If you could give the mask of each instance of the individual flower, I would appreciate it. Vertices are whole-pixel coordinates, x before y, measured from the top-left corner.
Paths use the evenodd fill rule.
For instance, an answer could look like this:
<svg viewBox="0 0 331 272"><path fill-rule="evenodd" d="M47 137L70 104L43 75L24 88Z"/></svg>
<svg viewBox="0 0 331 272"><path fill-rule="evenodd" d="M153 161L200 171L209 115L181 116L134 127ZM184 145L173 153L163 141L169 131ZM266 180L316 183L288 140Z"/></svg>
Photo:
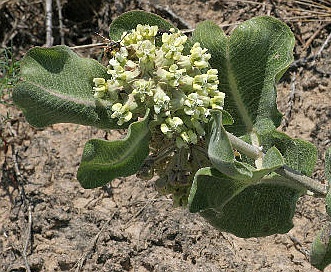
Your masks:
<svg viewBox="0 0 331 272"><path fill-rule="evenodd" d="M182 54L183 48L184 50L184 45L187 40L187 36L183 35L181 35L178 31L177 33L171 34L165 33L162 35L162 39L163 45L162 44L161 49L163 52L164 58L169 59L175 60L179 60Z"/></svg>
<svg viewBox="0 0 331 272"><path fill-rule="evenodd" d="M211 93L215 92L218 88L219 81L217 76L218 72L216 69L209 69L206 74L196 75L194 78L192 86L194 90L198 92L202 95L208 96Z"/></svg>
<svg viewBox="0 0 331 272"><path fill-rule="evenodd" d="M122 38L123 40L123 44L126 46L134 45L139 44L140 41L154 39L157 34L158 28L157 26L153 26L145 25L138 24L136 28L131 31L131 32L123 34Z"/></svg>
<svg viewBox="0 0 331 272"><path fill-rule="evenodd" d="M208 68L209 67L209 63L208 62L211 57L212 56L208 53L206 48L202 49L200 46L200 43L195 43L191 49L190 51L191 53L190 57L190 61L192 65L193 66L200 69Z"/></svg>
<svg viewBox="0 0 331 272"><path fill-rule="evenodd" d="M95 78L94 77L93 82L95 85L95 87L93 87L94 95L95 98L103 98L105 95L107 90L107 86L106 82L104 78Z"/></svg>
<svg viewBox="0 0 331 272"><path fill-rule="evenodd" d="M113 105L112 108L113 114L112 112L111 118L118 119L117 124L121 126L122 125L127 122L131 120L132 116L132 112L130 112L127 106L120 103L117 103Z"/></svg>
<svg viewBox="0 0 331 272"><path fill-rule="evenodd" d="M224 105L224 102L225 94L221 92L216 92L216 96L215 94L210 100L210 105L212 109L218 110L222 110Z"/></svg>
<svg viewBox="0 0 331 272"><path fill-rule="evenodd" d="M139 59L140 68L142 77L146 75L146 74L151 75L152 75L155 67L154 63L156 56L155 45L149 40L143 40L145 41L141 41L135 52L136 57L140 58Z"/></svg>
<svg viewBox="0 0 331 272"><path fill-rule="evenodd" d="M192 93L188 95L186 100L184 102L184 112L188 115L194 115L196 112L198 107L202 107L203 105L203 101L197 93Z"/></svg>
<svg viewBox="0 0 331 272"><path fill-rule="evenodd" d="M161 130L163 134L170 138L172 137L174 133L178 133L178 134L182 131L184 123L183 122L181 118L174 116L176 117L168 117L165 119L165 123L162 123L160 127Z"/></svg>
<svg viewBox="0 0 331 272"><path fill-rule="evenodd" d="M152 97L154 94L155 89L156 87L154 81L150 79L148 80L142 79L138 79L132 83L132 87L133 87L132 93L140 99L140 102L145 102L145 101L148 97Z"/></svg>
<svg viewBox="0 0 331 272"><path fill-rule="evenodd" d="M188 93L192 92L193 88L193 86L194 78L192 76L185 74L184 74L180 77L179 82L180 88L184 91Z"/></svg>
<svg viewBox="0 0 331 272"><path fill-rule="evenodd" d="M180 83L180 82L184 75L186 71L185 69L178 69L178 67L176 64L172 64L169 68L165 69L159 68L156 73L158 77L159 77L161 81L171 86L172 87L178 87Z"/></svg>
<svg viewBox="0 0 331 272"><path fill-rule="evenodd" d="M189 131L183 131L180 135L180 136L184 143L184 146L187 146L189 144L197 144L198 138L197 134L192 130L187 130Z"/></svg>
<svg viewBox="0 0 331 272"><path fill-rule="evenodd" d="M159 114L161 111L162 109L165 113L166 112L169 110L169 104L170 98L163 90L160 86L161 85L157 85L156 90L156 91L153 98L154 102L154 110L156 114Z"/></svg>

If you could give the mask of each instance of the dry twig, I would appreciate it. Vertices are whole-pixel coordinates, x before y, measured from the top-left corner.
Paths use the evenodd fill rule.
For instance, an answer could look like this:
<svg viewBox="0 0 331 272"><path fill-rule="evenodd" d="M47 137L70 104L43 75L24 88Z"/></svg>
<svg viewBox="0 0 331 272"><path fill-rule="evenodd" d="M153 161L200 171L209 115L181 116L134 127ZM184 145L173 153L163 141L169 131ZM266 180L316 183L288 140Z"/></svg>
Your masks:
<svg viewBox="0 0 331 272"><path fill-rule="evenodd" d="M316 30L313 34L308 40L305 44L302 50L303 51L307 49L311 44L313 41L320 33L328 24L325 24L323 25Z"/></svg>
<svg viewBox="0 0 331 272"><path fill-rule="evenodd" d="M287 129L292 115L292 111L294 103L296 88L296 72L293 72L291 76L290 93L289 95L287 108L282 121L282 131L286 131L286 129Z"/></svg>
<svg viewBox="0 0 331 272"><path fill-rule="evenodd" d="M330 32L328 36L321 47L315 56L315 59L319 57L320 57L320 56L325 48L329 42L331 38L331 34Z"/></svg>
<svg viewBox="0 0 331 272"><path fill-rule="evenodd" d="M169 16L173 22L177 23L178 28L183 29L192 29L192 26L182 18L179 16L174 12L167 6L168 7L160 6L162 5L153 4L154 9Z"/></svg>
<svg viewBox="0 0 331 272"><path fill-rule="evenodd" d="M27 252L29 244L30 244L32 232L32 209L31 205L28 205L28 224L26 232L26 238L22 253L22 255L24 260L26 271L26 272L30 272L31 271L27 258Z"/></svg>
<svg viewBox="0 0 331 272"><path fill-rule="evenodd" d="M89 244L85 252L79 260L77 261L75 266L77 266L75 271L77 272L82 271L82 269L89 255L94 252L97 245L98 240L101 234L104 230L105 228L110 222L113 218L115 214L115 211L110 217L103 225L100 230Z"/></svg>
<svg viewBox="0 0 331 272"><path fill-rule="evenodd" d="M331 22L331 0L320 1L322 0L294 0L292 1L286 1L282 2L285 6L289 3L293 5L287 8L290 14L294 14L294 16L285 18L286 21L307 22L319 21L320 22Z"/></svg>
<svg viewBox="0 0 331 272"><path fill-rule="evenodd" d="M24 184L24 178L20 172L17 160L17 153L13 144L11 145L12 153L12 159L14 164L14 168L16 176L18 182L20 197L23 205L27 205L28 219L28 223L26 233L26 237L25 242L23 246L22 254L24 261L25 267L27 272L31 271L28 261L27 257L27 253L28 247L31 241L32 231L32 207L27 198L25 193Z"/></svg>
<svg viewBox="0 0 331 272"><path fill-rule="evenodd" d="M45 18L46 22L46 47L50 47L53 45L52 28L52 0L46 0L46 6L45 4L46 11L45 9L46 14Z"/></svg>
<svg viewBox="0 0 331 272"><path fill-rule="evenodd" d="M105 46L108 44L104 43L96 43L94 44L89 44L85 45L75 46L69 47L72 49L87 49L96 47Z"/></svg>
<svg viewBox="0 0 331 272"><path fill-rule="evenodd" d="M157 194L155 194L152 198L148 200L146 204L133 215L130 219L125 225L123 228L123 229L127 229L133 220L139 216L148 205L154 202L156 198L159 194L158 192Z"/></svg>
<svg viewBox="0 0 331 272"><path fill-rule="evenodd" d="M291 235L288 235L288 236L293 243L294 246L297 251L301 253L305 256L306 260L309 260L309 250L303 247L302 243L295 237Z"/></svg>
<svg viewBox="0 0 331 272"><path fill-rule="evenodd" d="M63 19L62 12L62 7L60 1L61 0L56 0L57 7L58 11L59 23L59 29L61 45L64 45L65 44L64 35Z"/></svg>

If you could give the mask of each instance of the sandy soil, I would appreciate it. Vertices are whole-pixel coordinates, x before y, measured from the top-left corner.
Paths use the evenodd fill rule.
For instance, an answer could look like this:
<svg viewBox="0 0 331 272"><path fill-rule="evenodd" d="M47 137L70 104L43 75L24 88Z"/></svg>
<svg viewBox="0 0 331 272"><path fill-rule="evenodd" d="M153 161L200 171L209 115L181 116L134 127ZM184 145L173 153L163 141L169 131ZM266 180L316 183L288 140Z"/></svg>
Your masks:
<svg viewBox="0 0 331 272"><path fill-rule="evenodd" d="M59 124L43 129L32 128L25 120L21 112L13 106L0 104L0 115L10 114L10 119L2 121L0 125L0 137L6 143L0 150L1 179L0 188L0 271L27 271L27 265L33 271L186 271L261 271L265 272L288 271L318 271L309 264L309 251L313 238L327 220L323 200L307 196L302 197L298 203L293 228L289 233L261 238L241 239L227 233L221 233L214 229L196 214L191 214L184 208L173 208L171 196L161 196L156 192L153 181L143 181L133 176L114 180L108 187L90 190L82 189L75 177L85 142L92 137L104 138L105 132L93 128L70 124ZM229 34L237 23L258 15L269 14L286 21L295 33L297 40L295 56L299 62L290 69L278 85L279 95L279 107L286 117L282 127L290 136L302 138L317 144L320 156L313 176L323 183L323 155L331 140L330 45L325 46L320 59L315 62L302 63L303 58L317 53L325 41L331 27L322 21L303 22L299 20L291 21L289 17L300 16L282 1L251 1L257 3L250 4L243 1L180 1L160 0L152 4L147 1L115 1L115 5L96 0L93 5L82 5L82 15L91 17L88 23L79 21L75 3L80 1L63 1L67 40L66 44L86 44L95 39L93 32L95 27L103 28L105 33L110 20L124 11L138 8L157 13L176 24L181 28L193 28L197 22L209 19L224 27ZM17 55L21 54L34 45L42 44L44 36L42 0L29 4L24 1L10 1L4 5L0 5L1 10L17 16L20 7L29 21L21 22L13 39L17 44ZM23 25L34 25L30 29L31 36L29 40ZM1 22L8 23L9 30L11 21L0 15ZM119 133L112 132L109 139L119 138ZM315 33L314 39L309 43L309 39ZM7 36L0 35L4 42ZM90 52L79 52L87 56ZM39 11L38 17L32 15Z"/></svg>

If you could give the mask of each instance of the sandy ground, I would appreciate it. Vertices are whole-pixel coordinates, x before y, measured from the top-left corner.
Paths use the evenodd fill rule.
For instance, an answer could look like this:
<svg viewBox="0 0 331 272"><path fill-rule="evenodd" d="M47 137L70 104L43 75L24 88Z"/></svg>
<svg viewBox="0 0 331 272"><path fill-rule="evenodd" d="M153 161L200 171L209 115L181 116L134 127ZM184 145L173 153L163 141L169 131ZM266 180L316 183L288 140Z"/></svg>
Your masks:
<svg viewBox="0 0 331 272"><path fill-rule="evenodd" d="M241 239L227 233L221 233L214 229L196 214L191 214L184 208L173 208L171 196L161 196L156 192L153 181L143 181L134 176L115 180L106 188L87 190L82 189L75 177L85 142L92 137L103 138L106 132L89 127L69 124L59 124L43 129L31 128L18 109L9 105L0 104L0 113L3 117L8 112L11 117L0 124L1 139L6 141L8 148L0 148L0 163L2 167L0 189L0 271L27 271L25 258L32 271L204 271L261 271L265 272L288 271L318 271L309 264L309 251L313 238L327 220L323 200L307 196L302 197L298 203L293 228L289 233L261 238ZM151 4L146 1L114 1L118 6L97 2L90 23L105 22L104 17L114 18L124 11L138 8L158 13L183 28L193 28L197 22L210 19L222 26L228 34L237 23L261 14L270 14L286 21L295 33L297 40L295 56L300 60L309 52L316 53L321 48L331 28L327 26L316 32L324 23L317 21L310 22L290 21L291 10L279 0L274 8L268 1L261 1L251 4L238 1L159 1ZM282 127L290 136L303 138L316 144L319 150L319 161L313 176L323 183L323 155L331 140L330 46L326 46L320 58L314 63L293 66L277 86L279 91L278 105L287 118ZM87 33L72 26L79 25L83 30L86 22L79 24L73 1L68 1L63 13L68 18L67 25L71 25L68 43L84 43L90 40L79 40ZM6 6L9 10L19 6L33 13L43 8L40 0L28 5L22 1L14 1ZM37 19L31 33L42 27L43 19ZM20 50L25 50L41 41L34 39L24 47L20 46ZM114 139L120 136L115 132L110 134L110 138ZM308 39L317 33L313 41L308 44ZM93 37L92 27L88 37ZM33 16L24 15L32 20ZM84 13L89 8L84 6ZM20 35L24 37L23 29Z"/></svg>

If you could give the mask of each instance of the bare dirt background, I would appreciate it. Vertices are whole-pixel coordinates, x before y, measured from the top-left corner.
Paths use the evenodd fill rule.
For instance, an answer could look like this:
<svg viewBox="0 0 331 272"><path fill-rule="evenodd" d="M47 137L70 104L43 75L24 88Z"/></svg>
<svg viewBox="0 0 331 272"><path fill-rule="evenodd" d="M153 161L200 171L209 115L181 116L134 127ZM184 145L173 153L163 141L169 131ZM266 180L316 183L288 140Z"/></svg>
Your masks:
<svg viewBox="0 0 331 272"><path fill-rule="evenodd" d="M323 200L305 196L300 199L294 221L294 228L287 234L261 238L241 239L227 233L219 233L196 214L191 214L185 209L172 207L171 196L158 196L152 181L143 181L133 177L118 179L105 188L86 190L81 188L75 176L85 142L92 137L105 137L105 132L93 128L70 124L59 124L43 129L32 128L25 120L21 112L13 106L6 90L1 96L0 111L0 164L2 168L0 174L0 271L142 271L261 271L265 272L286 271L318 271L309 264L309 251L313 237L328 219L326 215ZM284 114L282 129L290 135L308 140L317 145L320 153L314 177L324 184L323 167L323 155L331 140L331 71L330 66L331 46L327 41L331 27L331 1L300 1L240 1L202 0L116 1L61 0L63 28L59 27L59 16L57 2L53 1L53 28L54 44L59 44L63 33L65 45L72 46L100 42L93 32L98 31L106 36L109 23L123 12L134 9L141 9L159 14L182 29L193 29L196 23L207 19L215 21L229 34L236 24L258 15L272 15L284 21L290 26L296 37L295 57L296 61L278 84L280 109ZM2 48L12 46L14 56L18 59L31 47L45 44L45 2L38 0L30 1L0 0L0 40ZM81 56L98 56L100 49L76 50ZM110 133L109 138L119 138L119 132ZM11 117L6 119L7 112Z"/></svg>

